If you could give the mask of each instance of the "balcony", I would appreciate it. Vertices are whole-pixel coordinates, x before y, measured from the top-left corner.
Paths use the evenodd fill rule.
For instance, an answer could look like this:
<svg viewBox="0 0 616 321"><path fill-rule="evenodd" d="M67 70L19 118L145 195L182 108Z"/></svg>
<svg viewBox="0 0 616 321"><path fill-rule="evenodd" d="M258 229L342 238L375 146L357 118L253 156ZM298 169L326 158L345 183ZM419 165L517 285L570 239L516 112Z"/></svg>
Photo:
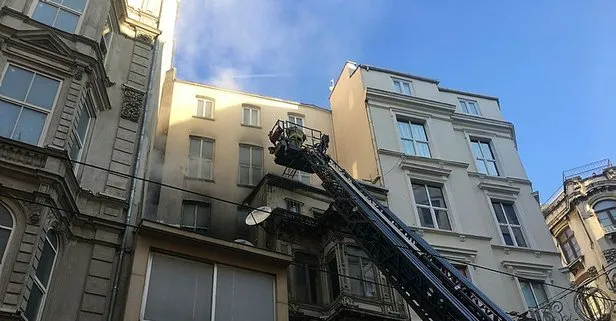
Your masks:
<svg viewBox="0 0 616 321"><path fill-rule="evenodd" d="M612 225L608 226L604 226L605 235L612 235L616 233L616 225Z"/></svg>

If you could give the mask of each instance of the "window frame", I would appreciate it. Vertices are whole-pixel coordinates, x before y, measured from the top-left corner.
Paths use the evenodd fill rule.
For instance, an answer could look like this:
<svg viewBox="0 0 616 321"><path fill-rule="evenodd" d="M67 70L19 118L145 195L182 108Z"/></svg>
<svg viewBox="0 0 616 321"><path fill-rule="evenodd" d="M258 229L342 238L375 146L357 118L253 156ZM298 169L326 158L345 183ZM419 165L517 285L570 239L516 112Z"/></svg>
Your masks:
<svg viewBox="0 0 616 321"><path fill-rule="evenodd" d="M414 89L412 84L413 82L409 80L406 80L392 77L392 91L395 93L407 96L414 96ZM408 85L409 93L409 94L404 93L403 88L404 85ZM396 83L398 83L400 87L400 92L396 91Z"/></svg>
<svg viewBox="0 0 616 321"><path fill-rule="evenodd" d="M1 212L3 208L10 217L12 222L12 226L11 227L5 226L0 224L0 229L7 230L9 231L9 237L7 238L6 247L3 252L3 253L0 257L0 271L2 271L2 269L6 260L7 253L10 245L14 236L13 230L14 232L15 228L15 217L9 207L4 205L3 203L0 203L0 212Z"/></svg>
<svg viewBox="0 0 616 321"><path fill-rule="evenodd" d="M349 286L351 295L358 296L369 299L380 299L382 295L379 288L379 280L380 272L376 266L376 265L361 248L351 245L346 245L344 251L347 269L347 275L346 275L349 279ZM352 257L357 258L359 261L360 280L350 274L350 267L349 258ZM364 268L364 262L366 259L369 263L375 280L371 281L366 280ZM361 286L362 294L354 293L350 283L354 280L359 281ZM374 289L374 296L369 296L368 293L369 292L366 284L370 284L368 283L373 283ZM364 255L358 255L349 253L349 249L360 252Z"/></svg>
<svg viewBox="0 0 616 321"><path fill-rule="evenodd" d="M285 207L288 211L299 214L301 215L302 213L303 202L298 201L294 199L289 198L285 198ZM297 211L294 211L290 208L294 205L298 206L297 207Z"/></svg>
<svg viewBox="0 0 616 321"><path fill-rule="evenodd" d="M523 248L532 248L530 243L530 239L527 234L524 227L523 223L518 214L519 212L516 207L515 202L505 200L497 199L490 198L490 209L493 215L493 218L497 228L497 231L500 237L502 244L506 246L516 247ZM509 219L504 208L503 204L510 204L513 210L519 223L518 225L509 223ZM519 246L516 238L513 232L512 225L520 229L521 234L527 246ZM498 218L493 206L494 203L498 203L500 206L507 224L499 222ZM507 244L504 238L501 226L506 226L510 235L511 235L514 245Z"/></svg>
<svg viewBox="0 0 616 321"><path fill-rule="evenodd" d="M539 303L533 285L534 284L541 286L548 301L550 300L551 294L548 289L545 285L543 280L525 278L521 277L516 277L516 279L520 295L524 305L527 311L531 312L530 318L534 319L538 321L543 321L544 319L538 310L532 311L537 307L529 307L527 301L526 303L526 298L522 289L522 282L528 283L536 305L538 306L546 302ZM538 319L535 318L538 317Z"/></svg>
<svg viewBox="0 0 616 321"><path fill-rule="evenodd" d="M592 206L592 210L596 217L598 222L602 227L605 232L607 227L608 229L608 226L604 226L599 218L599 213L601 213L605 212L610 220L612 224L609 226L614 227L616 227L616 199L610 198L604 198L595 202ZM610 201L615 203L615 205L614 206L605 208L600 210L595 210L595 207L599 204L603 202L608 202Z"/></svg>
<svg viewBox="0 0 616 321"><path fill-rule="evenodd" d="M582 256L581 249L577 240L574 233L568 225L556 235L556 239L559 247L561 251L563 257L566 263L569 264L574 262ZM568 245L571 249L575 257L569 258L567 253L564 248L564 245ZM560 238L563 234L565 238L562 242ZM570 234L568 237L566 234L569 230Z"/></svg>
<svg viewBox="0 0 616 321"><path fill-rule="evenodd" d="M50 27L71 34L78 34L81 29L83 18L88 8L90 0L84 0L84 7L82 12L79 12L74 9L65 6L59 3L53 1L45 0L37 0L32 3L30 11L28 15L33 20ZM49 25L43 22L37 20L33 18L34 13L37 7L40 2L46 3L57 8L60 10L64 10L68 12L79 16L77 23L73 32L69 32L56 27L53 25ZM55 24L57 17L57 12L54 20L54 24ZM59 1L64 1L62 0L56 0Z"/></svg>
<svg viewBox="0 0 616 321"><path fill-rule="evenodd" d="M426 122L407 118L402 116L396 116L395 123L396 129L398 136L398 142L400 150L403 154L412 156L428 158L433 158L433 152L432 148L430 144L430 138L426 127ZM413 125L417 126L421 126L423 133L426 138L425 140L417 139L413 136L412 129ZM408 124L411 134L410 138L404 138L402 132L400 129L400 123L404 123ZM416 151L420 150L416 147L420 144L426 144L428 149L428 156L421 155ZM404 141L407 141L413 144L414 153L408 153L405 147Z"/></svg>
<svg viewBox="0 0 616 321"><path fill-rule="evenodd" d="M462 113L469 115L476 116L480 116L482 115L480 109L479 110L479 105L477 101L464 98L458 98L458 100ZM476 113L472 113L468 107L469 103L473 104L475 109Z"/></svg>
<svg viewBox="0 0 616 321"><path fill-rule="evenodd" d="M209 97L197 96L196 99L196 103L195 108L193 113L193 117L210 120L214 120L215 114L215 100ZM199 102L203 101L203 115L198 115ZM206 112L207 108L207 102L211 103L211 115L212 116L208 117Z"/></svg>
<svg viewBox="0 0 616 321"><path fill-rule="evenodd" d="M212 205L211 203L193 200L183 200L182 205L180 221L180 227L183 229L189 229L196 233L201 234L208 233L211 227L212 211ZM209 210L206 226L204 227L197 227L197 215L199 211L198 206L206 206ZM193 221L193 225L183 225L184 219L184 212L185 214L184 207L187 205L194 205Z"/></svg>
<svg viewBox="0 0 616 321"><path fill-rule="evenodd" d="M263 177L264 163L264 149L260 146L245 144L240 143L238 151L238 185L243 186L248 186L252 187L257 185L259 182L253 182L254 176L253 155L253 149L261 149L261 158L260 177L260 181ZM242 147L249 148L249 154L250 160L249 158L248 175L248 184L243 184L241 181L241 170L242 166L239 155Z"/></svg>
<svg viewBox="0 0 616 321"><path fill-rule="evenodd" d="M491 139L482 138L478 137L469 137L469 144L473 158L473 159L477 172L485 175L499 177L497 176L501 176L501 170L499 170L499 163L497 159L493 142ZM486 145L492 155L492 159L486 158L483 152L482 144ZM494 167L496 171L496 174L491 174L487 167L488 163L493 163ZM480 152L481 153L480 157L477 155L475 155L473 144L477 144ZM482 172L476 162L482 162L486 172Z"/></svg>
<svg viewBox="0 0 616 321"><path fill-rule="evenodd" d="M90 131L93 122L93 118L92 114L89 110L94 108L93 102L91 99L89 91L87 91L85 97L84 96L85 102L82 106L79 111L79 115L76 115L75 127L71 131L71 137L73 144L71 147L71 153L69 153L69 159L73 150L77 145L79 149L77 154L76 161L82 161L84 155L84 151L87 144ZM83 112L87 113L88 118L87 119L88 123L85 132L85 136L82 141L81 137L79 137L78 129L80 118ZM77 172L80 164L78 163L73 163L75 173Z"/></svg>
<svg viewBox="0 0 616 321"><path fill-rule="evenodd" d="M294 286L293 290L296 300L301 303L314 305L318 305L320 302L319 289L321 288L320 283L321 283L320 276L320 269L321 263L319 259L318 255L314 255L303 251L296 251L293 256L294 258L295 264L293 276L293 280ZM298 292L297 279L298 277L297 272L301 268L306 276L307 283L306 286L306 294L309 302L305 302L298 299ZM310 259L314 260L316 268L314 271L318 278L310 278L310 270L309 263L303 263L299 260L295 261L298 254ZM314 282L315 293L312 293L312 286L311 282Z"/></svg>
<svg viewBox="0 0 616 321"><path fill-rule="evenodd" d="M107 20L105 20L109 22L109 41L107 42L105 38L104 29L103 30L99 44L103 44L105 49L103 54L104 56L104 64L106 64L108 59L111 46L116 30L111 17L111 11L107 16ZM103 29L105 26L105 24L103 24ZM102 49L101 47L101 51L103 51Z"/></svg>
<svg viewBox="0 0 616 321"><path fill-rule="evenodd" d="M31 321L37 321L41 319L50 287L53 280L53 276L56 266L58 256L59 252L59 237L58 233L52 230L45 231L45 242L48 242L54 252L54 257L51 268L49 274L49 278L47 287L44 287L42 283L38 278L36 274L38 267L34 271L32 275L33 285L39 288L43 294L42 295L41 300L37 309L36 317L32 320L28 319L25 315L25 309L23 315L26 320ZM56 240L57 244L53 245L51 241L48 236L49 231L53 231L56 235ZM29 296L28 301L29 303L30 298ZM30 295L33 293L30 291Z"/></svg>
<svg viewBox="0 0 616 321"><path fill-rule="evenodd" d="M63 85L64 81L60 78L52 76L48 74L13 62L9 60L5 64L0 80L0 88L3 83L7 72L10 66L25 70L34 74L28 88L24 101L20 101L16 99L0 94L0 100L4 101L10 104L15 105L21 108L17 121L18 122L24 107L25 108L41 113L46 114L46 119L43 125L39 139L35 146L41 146L44 141L56 107L61 93L63 89ZM28 96L32 87L36 74L39 74L44 77L58 81L58 87L51 107L48 111L46 109L27 102L25 100ZM16 123L15 123L9 139L17 140L11 137L14 134Z"/></svg>
<svg viewBox="0 0 616 321"><path fill-rule="evenodd" d="M241 115L241 125L249 127L261 128L261 110L259 107L250 105L244 105L242 106ZM255 124L246 123L244 118L244 114L245 110L249 110L249 116L250 114L249 120L253 119L252 118L252 112L256 112L257 116L257 118L256 116L257 122L256 126Z"/></svg>
<svg viewBox="0 0 616 321"><path fill-rule="evenodd" d="M299 126L303 128L305 127L305 117L301 115L295 114L288 114L287 116L288 122ZM299 124L298 125L297 120L301 120L301 124ZM290 120L293 118L295 120Z"/></svg>
<svg viewBox="0 0 616 321"><path fill-rule="evenodd" d="M444 185L420 181L415 182L411 181L410 187L411 189L412 199L415 206L415 210L417 222L420 227L424 228L441 230L446 231L454 231L454 226L452 218L450 209L446 207L449 202L446 196L444 189ZM442 196L445 207L433 206L428 187L437 188L441 191ZM413 185L419 185L423 186L428 200L429 205L423 204L419 204L415 198ZM421 220L420 218L421 214L418 207L429 209L431 214L431 218L433 222L434 227L424 226L421 224ZM438 222L435 210L443 211L446 213L451 229L446 229L438 227Z"/></svg>
<svg viewBox="0 0 616 321"><path fill-rule="evenodd" d="M189 138L188 154L187 159L186 177L193 179L197 179L201 180L212 181L214 180L214 170L215 148L215 140L205 137L190 135ZM191 156L190 153L190 144L193 139L199 141L199 157ZM202 158L203 152L204 142L211 143L212 147L212 159ZM210 167L210 177L203 177L203 166L202 161L207 161ZM197 162L197 176L192 176L190 170L190 165L194 158Z"/></svg>

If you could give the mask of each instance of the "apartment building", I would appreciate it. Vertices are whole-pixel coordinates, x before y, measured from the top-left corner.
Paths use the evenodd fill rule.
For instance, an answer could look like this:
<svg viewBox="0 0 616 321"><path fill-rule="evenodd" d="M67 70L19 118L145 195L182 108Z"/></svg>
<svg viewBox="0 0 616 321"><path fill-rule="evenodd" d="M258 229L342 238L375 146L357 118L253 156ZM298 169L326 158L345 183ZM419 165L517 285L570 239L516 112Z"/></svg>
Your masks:
<svg viewBox="0 0 616 321"><path fill-rule="evenodd" d="M616 299L615 293L616 289L616 270L614 265L616 258L616 245L614 237L616 236L616 169L610 160L606 159L568 170L563 172L563 185L542 207L546 223L562 256L562 270L567 273L570 281L580 289L592 292L601 297ZM598 300L594 304L593 298L589 298L588 306L593 308L587 310L590 320L609 320L614 306L605 300Z"/></svg>
<svg viewBox="0 0 616 321"><path fill-rule="evenodd" d="M550 313L571 315L571 306L566 303L563 311L551 311L552 304L543 304L560 290L547 285L553 284L568 287L568 276L560 271L560 256L543 221L539 205L533 196L532 187L518 155L514 126L503 118L498 98L444 88L435 80L377 67L348 62L342 69L330 96L338 162L357 179L375 183L388 190L388 207L410 226L418 231L442 255L452 260L468 278L506 311L520 313L541 306L540 314ZM486 267L503 273L496 273L476 266Z"/></svg>
<svg viewBox="0 0 616 321"><path fill-rule="evenodd" d="M128 263L124 258L126 241L128 217L134 183L124 175L136 173L140 150L140 137L147 126L146 111L156 105L159 75L153 67L169 64L170 44L157 37L164 31L172 34L177 2L157 0L1 0L0 6L0 215L2 236L0 240L0 320L115 320L123 309L124 286L119 275L121 262Z"/></svg>

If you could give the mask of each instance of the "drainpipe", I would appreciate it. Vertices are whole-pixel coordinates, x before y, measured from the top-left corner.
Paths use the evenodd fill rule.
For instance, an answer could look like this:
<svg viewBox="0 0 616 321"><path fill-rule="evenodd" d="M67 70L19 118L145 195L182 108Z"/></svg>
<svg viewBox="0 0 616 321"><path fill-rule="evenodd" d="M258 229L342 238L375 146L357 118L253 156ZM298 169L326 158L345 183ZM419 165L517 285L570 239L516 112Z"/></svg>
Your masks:
<svg viewBox="0 0 616 321"><path fill-rule="evenodd" d="M121 275L124 258L126 254L126 249L128 241L128 237L132 229L130 225L135 207L135 201L134 200L137 188L137 179L133 178L131 181L131 189L129 201L130 201L129 206L125 220L125 228L120 250L117 267L114 276L113 286L110 303L108 310L108 314L107 321L113 321L113 314L119 288L120 275ZM148 108L147 108L152 94L151 91L152 87L155 61L158 61L158 54L157 49L158 45L156 36L154 43L152 53L152 58L150 62L150 68L148 78L148 85L144 100L142 107L144 111L144 119L141 125L140 132L140 137L138 141L134 174L136 177L141 169L142 148L146 136L146 132L147 126L150 122Z"/></svg>

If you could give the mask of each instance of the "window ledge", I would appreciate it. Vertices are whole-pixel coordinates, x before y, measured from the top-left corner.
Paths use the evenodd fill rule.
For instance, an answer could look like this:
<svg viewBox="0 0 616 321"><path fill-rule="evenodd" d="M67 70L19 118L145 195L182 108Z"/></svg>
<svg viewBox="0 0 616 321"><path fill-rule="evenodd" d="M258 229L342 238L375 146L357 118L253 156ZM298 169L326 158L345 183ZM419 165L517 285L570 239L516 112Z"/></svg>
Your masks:
<svg viewBox="0 0 616 321"><path fill-rule="evenodd" d="M417 232L421 235L425 233L439 234L448 235L460 238L461 241L463 241L467 238L469 239L488 240L492 240L492 237L479 235L461 233L459 232L434 228L418 226L408 226L413 230Z"/></svg>
<svg viewBox="0 0 616 321"><path fill-rule="evenodd" d="M569 271L571 271L571 268L577 264L579 263L583 263L584 261L584 255L580 255L579 257L575 259L570 263L563 267L565 268Z"/></svg>
<svg viewBox="0 0 616 321"><path fill-rule="evenodd" d="M238 183L237 185L238 187L253 188L257 186L257 185L242 184Z"/></svg>
<svg viewBox="0 0 616 321"><path fill-rule="evenodd" d="M207 120L215 121L215 119L214 118L206 117L199 116L193 115L192 118Z"/></svg>
<svg viewBox="0 0 616 321"><path fill-rule="evenodd" d="M215 183L215 181L214 179L202 178L187 176L186 175L184 176L186 180L191 180L207 182Z"/></svg>
<svg viewBox="0 0 616 321"><path fill-rule="evenodd" d="M258 129L262 129L262 127L260 126L251 125L247 124L241 123L241 126L252 128Z"/></svg>
<svg viewBox="0 0 616 321"><path fill-rule="evenodd" d="M540 257L543 254L552 255L556 255L560 257L560 252L556 251L552 251L535 249L527 247L523 247L513 246L498 244L491 244L491 247L503 250L506 254L510 253L512 251L521 252L534 253L536 257Z"/></svg>

